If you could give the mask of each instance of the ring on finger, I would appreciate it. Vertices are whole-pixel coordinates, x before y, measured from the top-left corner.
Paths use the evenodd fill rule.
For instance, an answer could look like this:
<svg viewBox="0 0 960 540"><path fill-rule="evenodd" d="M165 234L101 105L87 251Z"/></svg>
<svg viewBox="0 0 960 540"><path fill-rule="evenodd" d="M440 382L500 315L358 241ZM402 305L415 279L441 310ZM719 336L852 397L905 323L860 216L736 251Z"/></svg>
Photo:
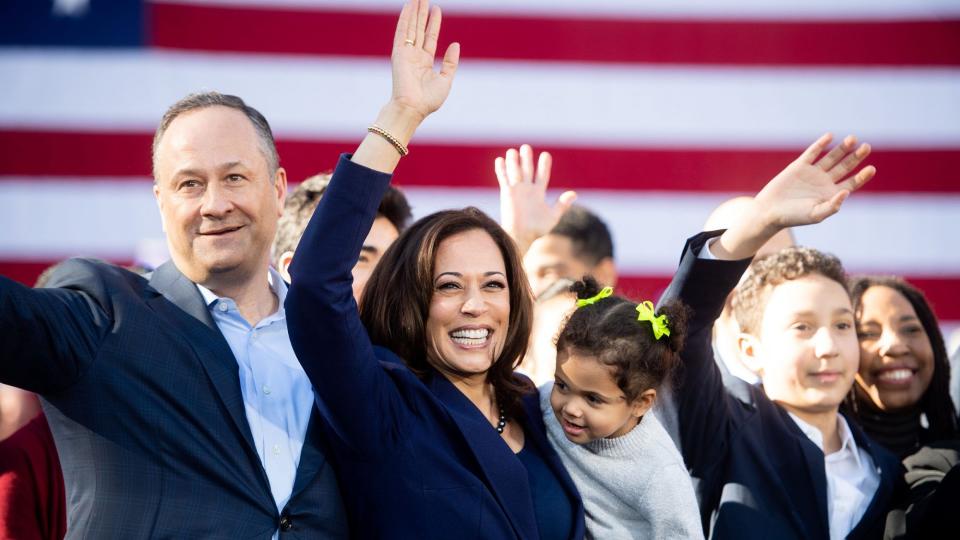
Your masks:
<svg viewBox="0 0 960 540"><path fill-rule="evenodd" d="M407 45L413 46L415 43L416 42L412 39L408 39L410 38L404 40L404 43Z"/></svg>

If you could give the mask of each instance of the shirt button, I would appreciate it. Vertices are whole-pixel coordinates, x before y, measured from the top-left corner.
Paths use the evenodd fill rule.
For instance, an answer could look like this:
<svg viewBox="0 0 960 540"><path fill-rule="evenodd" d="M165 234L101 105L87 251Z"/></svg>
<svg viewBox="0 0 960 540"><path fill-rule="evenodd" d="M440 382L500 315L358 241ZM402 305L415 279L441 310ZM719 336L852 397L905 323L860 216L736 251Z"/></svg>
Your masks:
<svg viewBox="0 0 960 540"><path fill-rule="evenodd" d="M225 303L221 302L222 303L218 303L217 309L222 312L225 312L229 310L229 306Z"/></svg>
<svg viewBox="0 0 960 540"><path fill-rule="evenodd" d="M280 449L279 445L275 444L273 447L273 454L278 456L279 454L280 456Z"/></svg>
<svg viewBox="0 0 960 540"><path fill-rule="evenodd" d="M263 385L262 388L263 393L266 395L272 394L271 393L271 388L267 385Z"/></svg>

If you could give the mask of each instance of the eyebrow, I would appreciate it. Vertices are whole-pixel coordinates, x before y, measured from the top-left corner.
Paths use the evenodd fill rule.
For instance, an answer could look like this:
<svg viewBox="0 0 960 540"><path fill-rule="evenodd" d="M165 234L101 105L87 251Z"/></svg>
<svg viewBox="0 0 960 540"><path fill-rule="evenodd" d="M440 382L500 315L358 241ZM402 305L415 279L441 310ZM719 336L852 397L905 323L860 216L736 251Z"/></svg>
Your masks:
<svg viewBox="0 0 960 540"><path fill-rule="evenodd" d="M446 275L450 275L455 277L462 278L463 274L459 272L454 272L445 272L438 274L435 278L435 280ZM505 278L507 277L503 272L495 271L489 271L484 273L484 277L487 277L495 275L499 275Z"/></svg>
<svg viewBox="0 0 960 540"><path fill-rule="evenodd" d="M204 173L199 170L188 167L175 171L173 177L176 178L182 176L203 176ZM224 170L222 171L230 170L237 167L246 168L241 161L230 161L217 166L217 170Z"/></svg>
<svg viewBox="0 0 960 540"><path fill-rule="evenodd" d="M364 245L361 247L361 251L364 252L376 254L378 250L375 246L371 245Z"/></svg>
<svg viewBox="0 0 960 540"><path fill-rule="evenodd" d="M579 394L595 396L601 398L605 401L611 402L619 399L626 396L621 396L611 397L595 391L589 390L577 389L571 388L572 386L568 379L562 376L555 372L555 379L559 379L562 383L566 385L574 392Z"/></svg>
<svg viewBox="0 0 960 540"><path fill-rule="evenodd" d="M849 315L853 316L853 311L848 308L840 308L833 311L832 314L833 316L842 315ZM815 312L807 310L809 311L804 311L796 312L791 315L794 317L812 317L816 315Z"/></svg>

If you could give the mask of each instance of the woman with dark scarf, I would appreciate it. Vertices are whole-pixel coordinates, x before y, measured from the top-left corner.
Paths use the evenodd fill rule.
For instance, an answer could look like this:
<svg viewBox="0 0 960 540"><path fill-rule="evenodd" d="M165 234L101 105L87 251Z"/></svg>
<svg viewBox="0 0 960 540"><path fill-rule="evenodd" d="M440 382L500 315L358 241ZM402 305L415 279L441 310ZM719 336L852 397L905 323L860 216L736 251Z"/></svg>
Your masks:
<svg viewBox="0 0 960 540"><path fill-rule="evenodd" d="M861 352L860 368L854 385L845 403L846 412L858 421L869 436L902 458L909 456L928 443L958 438L957 414L949 395L949 360L943 338L933 311L922 292L902 279L894 277L859 277L852 280L850 289L854 307Z"/></svg>
<svg viewBox="0 0 960 540"><path fill-rule="evenodd" d="M860 277L852 280L850 286L861 352L861 361L855 383L844 404L847 417L857 420L870 438L902 457L907 489L887 516L884 538L901 540L937 537L960 526L960 515L954 510L960 494L960 435L955 407L949 396L950 369L946 348L933 311L922 292L902 279L894 277Z"/></svg>

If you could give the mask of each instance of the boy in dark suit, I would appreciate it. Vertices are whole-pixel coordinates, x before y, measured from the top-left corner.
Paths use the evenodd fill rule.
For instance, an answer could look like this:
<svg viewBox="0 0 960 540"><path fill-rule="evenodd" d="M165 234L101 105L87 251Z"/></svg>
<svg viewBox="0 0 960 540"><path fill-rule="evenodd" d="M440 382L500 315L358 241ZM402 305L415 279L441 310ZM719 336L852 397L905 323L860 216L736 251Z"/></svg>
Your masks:
<svg viewBox="0 0 960 540"><path fill-rule="evenodd" d="M701 480L703 525L712 538L879 538L900 470L895 458L877 446L837 411L852 384L860 358L853 314L841 263L834 257L807 248L790 248L754 263L734 303L742 333L738 341L743 358L761 376L762 388L751 388L743 400L726 392L711 349L711 329L726 300L759 248L784 227L818 223L838 211L844 199L874 176L873 166L849 176L871 150L850 137L821 158L831 138L825 134L765 187L728 231L699 234L688 241L679 269L664 298L679 298L694 310L684 357L684 372L676 392L684 457L693 475Z"/></svg>

